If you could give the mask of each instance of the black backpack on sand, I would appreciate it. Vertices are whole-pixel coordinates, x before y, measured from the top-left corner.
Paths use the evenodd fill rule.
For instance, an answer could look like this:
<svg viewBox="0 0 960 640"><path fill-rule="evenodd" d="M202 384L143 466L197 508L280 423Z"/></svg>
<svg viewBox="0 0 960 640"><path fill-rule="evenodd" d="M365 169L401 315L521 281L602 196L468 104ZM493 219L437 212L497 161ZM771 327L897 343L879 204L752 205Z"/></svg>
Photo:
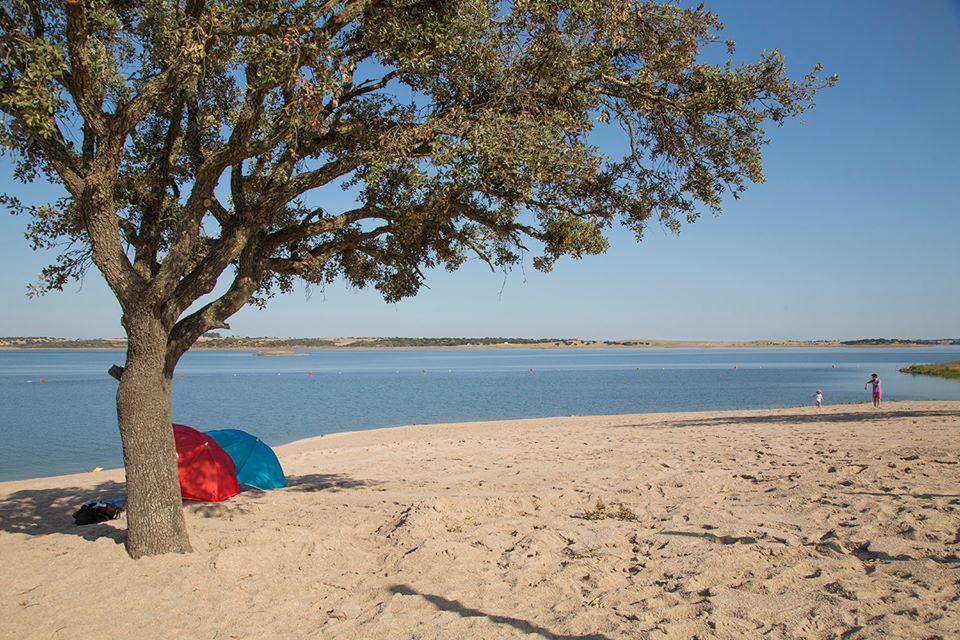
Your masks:
<svg viewBox="0 0 960 640"><path fill-rule="evenodd" d="M113 504L98 501L83 504L72 516L76 525L87 525L106 521L119 518L124 509Z"/></svg>

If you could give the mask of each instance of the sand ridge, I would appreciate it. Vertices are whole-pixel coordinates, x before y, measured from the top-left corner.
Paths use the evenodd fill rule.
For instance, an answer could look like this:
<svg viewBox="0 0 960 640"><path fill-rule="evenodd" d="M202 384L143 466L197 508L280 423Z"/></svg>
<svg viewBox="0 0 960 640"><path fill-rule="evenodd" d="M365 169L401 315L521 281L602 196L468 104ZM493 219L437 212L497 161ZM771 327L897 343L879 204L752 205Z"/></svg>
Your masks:
<svg viewBox="0 0 960 640"><path fill-rule="evenodd" d="M383 429L315 438L278 448L292 486L275 492L247 492L228 502L186 506L195 553L130 561L122 548L122 522L75 528L68 516L84 499L122 494L122 472L114 471L0 484L0 560L7 573L0 583L0 638L578 638L950 638L960 627L960 402L906 402L876 411L865 405L744 411L575 417Z"/></svg>

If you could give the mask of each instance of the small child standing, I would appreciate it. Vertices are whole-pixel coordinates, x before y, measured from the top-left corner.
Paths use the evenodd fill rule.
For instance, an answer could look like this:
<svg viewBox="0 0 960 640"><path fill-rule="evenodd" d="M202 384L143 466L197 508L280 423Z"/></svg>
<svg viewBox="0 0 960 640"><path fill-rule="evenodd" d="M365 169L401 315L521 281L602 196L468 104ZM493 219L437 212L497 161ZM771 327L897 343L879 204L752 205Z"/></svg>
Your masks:
<svg viewBox="0 0 960 640"><path fill-rule="evenodd" d="M876 408L880 406L882 397L882 384L880 379L876 373L873 373L865 385L865 390L868 386L872 386L872 392L873 404Z"/></svg>
<svg viewBox="0 0 960 640"><path fill-rule="evenodd" d="M823 395L823 391L818 389L815 395L815 398L816 406L818 409L822 407Z"/></svg>

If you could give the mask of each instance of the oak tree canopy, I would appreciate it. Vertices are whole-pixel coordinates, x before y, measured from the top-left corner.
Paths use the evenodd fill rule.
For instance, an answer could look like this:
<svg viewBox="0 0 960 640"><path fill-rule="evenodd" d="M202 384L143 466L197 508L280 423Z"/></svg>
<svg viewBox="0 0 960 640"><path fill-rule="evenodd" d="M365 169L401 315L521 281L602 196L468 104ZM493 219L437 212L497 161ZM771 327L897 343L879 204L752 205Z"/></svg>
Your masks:
<svg viewBox="0 0 960 640"><path fill-rule="evenodd" d="M720 19L704 8L624 0L413 1L405 0L0 0L0 142L16 163L15 177L23 181L45 180L63 186L63 198L40 206L2 195L12 211L30 216L28 239L36 249L57 250L57 259L44 270L35 291L57 290L95 264L120 302L130 349L117 398L130 496L128 548L134 556L189 548L170 469L169 382L179 358L205 332L227 326L227 319L247 303L261 304L299 281L374 286L391 302L416 293L431 268L455 269L473 256L500 270L511 267L529 250L536 269L549 270L560 257L603 253L610 227L623 224L639 237L654 222L676 231L763 178L761 155L770 128L811 108L815 91L834 82L817 68L796 79L788 77L781 54L769 50L752 63L706 62L724 56ZM322 190L343 187L357 193L355 206L340 210L323 204ZM597 146L596 133L613 131L622 144ZM225 292L210 296L223 273L231 279Z"/></svg>

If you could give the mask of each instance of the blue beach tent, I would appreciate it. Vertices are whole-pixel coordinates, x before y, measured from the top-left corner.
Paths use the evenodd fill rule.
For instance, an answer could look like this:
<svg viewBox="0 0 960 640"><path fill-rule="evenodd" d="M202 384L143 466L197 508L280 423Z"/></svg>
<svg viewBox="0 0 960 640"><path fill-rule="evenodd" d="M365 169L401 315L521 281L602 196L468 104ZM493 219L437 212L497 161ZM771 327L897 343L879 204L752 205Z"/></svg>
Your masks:
<svg viewBox="0 0 960 640"><path fill-rule="evenodd" d="M258 438L244 431L236 429L220 429L206 432L230 457L235 463L237 482L260 489L268 489L285 487L287 482L280 464L273 450Z"/></svg>

